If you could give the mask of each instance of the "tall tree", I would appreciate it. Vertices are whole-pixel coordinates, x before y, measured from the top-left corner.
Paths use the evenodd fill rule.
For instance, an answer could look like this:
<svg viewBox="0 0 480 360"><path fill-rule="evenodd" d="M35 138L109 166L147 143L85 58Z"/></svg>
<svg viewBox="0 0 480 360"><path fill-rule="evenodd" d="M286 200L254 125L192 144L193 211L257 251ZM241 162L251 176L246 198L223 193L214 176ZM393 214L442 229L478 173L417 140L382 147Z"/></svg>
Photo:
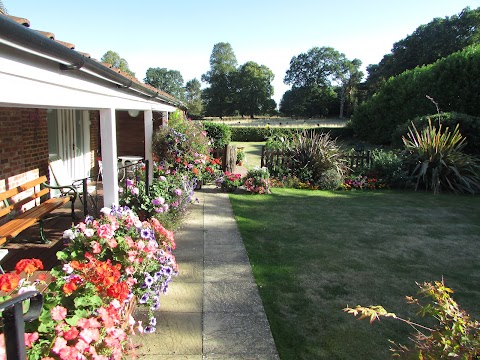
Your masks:
<svg viewBox="0 0 480 360"><path fill-rule="evenodd" d="M255 114L265 114L271 105L270 99L273 95L274 88L271 84L274 78L274 74L268 67L249 61L240 67L238 71L237 77L238 109L242 115L248 115L253 119Z"/></svg>
<svg viewBox="0 0 480 360"><path fill-rule="evenodd" d="M203 111L202 97L201 99L202 94L201 85L200 81L195 78L188 81L185 86L185 100L189 115L196 116L200 117Z"/></svg>
<svg viewBox="0 0 480 360"><path fill-rule="evenodd" d="M185 90L183 86L184 81L182 76L180 72L176 70L169 70L165 68L160 68L149 68L146 73L146 77L144 78L144 82L175 97L180 100L184 100L184 92Z"/></svg>
<svg viewBox="0 0 480 360"><path fill-rule="evenodd" d="M340 59L340 67L338 72L336 76L336 80L339 84L340 106L339 117L342 118L344 117L344 110L345 102L349 100L350 102L354 101L353 97L355 90L357 86L363 78L363 73L359 70L362 63L359 59L355 59L351 61L342 56Z"/></svg>
<svg viewBox="0 0 480 360"><path fill-rule="evenodd" d="M113 51L109 50L102 56L101 61L108 64L112 65L112 67L119 69L133 77L135 77L135 73L130 70L128 64L128 62L123 58L121 58L119 54Z"/></svg>
<svg viewBox="0 0 480 360"><path fill-rule="evenodd" d="M386 54L382 59L379 64L372 64L367 67L368 76L367 81L370 95L376 92L389 77L398 75L415 67L430 64L441 58L445 57L470 45L480 42L480 8L471 10L468 6L457 15L443 18L436 18L427 24L419 26L412 34L394 44L390 54Z"/></svg>
<svg viewBox="0 0 480 360"><path fill-rule="evenodd" d="M294 87L290 90L286 91L282 97L280 104L280 112L288 116L303 117L324 117L329 115L329 110L336 101L337 97L333 87L329 87L314 85L309 86L299 87Z"/></svg>
<svg viewBox="0 0 480 360"><path fill-rule="evenodd" d="M342 54L330 47L314 47L307 52L293 57L290 62L290 67L287 71L284 79L284 83L293 87L308 87L313 85L324 86L331 86L332 79L334 78L340 69L339 59Z"/></svg>
<svg viewBox="0 0 480 360"><path fill-rule="evenodd" d="M204 102L206 115L223 117L224 116L233 114L235 107L235 83L237 60L230 44L221 42L214 45L210 59L210 69L207 73L202 75L202 80L210 85L208 88L204 89L202 95Z"/></svg>
<svg viewBox="0 0 480 360"><path fill-rule="evenodd" d="M361 61L357 59L351 61L346 58L345 54L339 52L331 47L314 47L307 52L293 57L290 63L290 67L287 71L284 79L284 83L292 86L293 93L287 94L287 98L283 102L283 109L287 108L290 113L294 109L303 109L303 115L308 114L311 116L323 116L328 115L328 111L334 98L336 98L334 87L339 87L340 104L339 115L343 117L345 103L354 92L356 87L364 75L359 69L361 65ZM300 100L304 105L291 107L292 99ZM305 100L301 100L298 94L302 94ZM317 105L318 109L314 110ZM294 91L300 89L302 91Z"/></svg>

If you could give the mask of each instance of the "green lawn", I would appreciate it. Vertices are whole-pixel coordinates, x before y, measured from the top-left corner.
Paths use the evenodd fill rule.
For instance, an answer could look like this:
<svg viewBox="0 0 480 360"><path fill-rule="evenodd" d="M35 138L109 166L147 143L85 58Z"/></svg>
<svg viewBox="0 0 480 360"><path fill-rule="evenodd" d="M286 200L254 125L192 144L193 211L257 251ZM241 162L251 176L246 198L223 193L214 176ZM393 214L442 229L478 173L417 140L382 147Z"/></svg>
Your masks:
<svg viewBox="0 0 480 360"><path fill-rule="evenodd" d="M243 147L246 155L245 164L246 168L252 168L256 166L261 166L261 155L262 145L265 145L265 142L231 142L230 145L238 147Z"/></svg>
<svg viewBox="0 0 480 360"><path fill-rule="evenodd" d="M362 192L331 192L285 189L273 189L273 194L268 196L241 194L230 195L234 210L278 349L282 359L389 359L389 339L408 344L407 335L413 329L392 319L387 319L370 326L368 321L359 321L342 311L345 306L367 305L383 305L388 310L406 317L415 317L415 309L404 302L404 295L416 295L418 288L414 282L441 280L443 275L446 284L455 290L454 298L473 316L480 314L480 197L392 191Z"/></svg>

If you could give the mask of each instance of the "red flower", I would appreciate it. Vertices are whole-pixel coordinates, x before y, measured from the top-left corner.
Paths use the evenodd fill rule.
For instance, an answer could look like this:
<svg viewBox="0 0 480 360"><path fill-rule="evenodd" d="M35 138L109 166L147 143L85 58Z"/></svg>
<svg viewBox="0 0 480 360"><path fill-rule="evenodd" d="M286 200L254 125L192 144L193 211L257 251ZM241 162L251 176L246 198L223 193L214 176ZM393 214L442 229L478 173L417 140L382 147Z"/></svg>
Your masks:
<svg viewBox="0 0 480 360"><path fill-rule="evenodd" d="M128 296L130 292L130 288L126 282L122 282L118 283L118 282L110 286L107 290L107 295L110 297L117 299L121 302L127 299Z"/></svg>
<svg viewBox="0 0 480 360"><path fill-rule="evenodd" d="M38 270L42 270L44 267L42 262L38 259L22 259L16 264L15 269L18 275L19 274L23 271L28 274L34 274L32 273Z"/></svg>
<svg viewBox="0 0 480 360"><path fill-rule="evenodd" d="M9 292L13 290L17 287L20 280L20 278L17 274L12 272L13 273L9 273L0 275L0 290L4 292Z"/></svg>

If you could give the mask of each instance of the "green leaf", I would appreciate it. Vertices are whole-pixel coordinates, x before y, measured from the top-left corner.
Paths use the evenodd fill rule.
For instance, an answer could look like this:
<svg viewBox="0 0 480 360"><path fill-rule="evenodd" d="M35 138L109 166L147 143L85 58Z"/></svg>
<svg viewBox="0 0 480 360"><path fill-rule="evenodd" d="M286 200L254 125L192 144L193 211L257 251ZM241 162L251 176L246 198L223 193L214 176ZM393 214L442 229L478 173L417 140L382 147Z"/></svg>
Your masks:
<svg viewBox="0 0 480 360"><path fill-rule="evenodd" d="M102 298L98 296L86 296L82 297L79 297L74 300L74 303L77 308L84 307L100 307L102 304Z"/></svg>

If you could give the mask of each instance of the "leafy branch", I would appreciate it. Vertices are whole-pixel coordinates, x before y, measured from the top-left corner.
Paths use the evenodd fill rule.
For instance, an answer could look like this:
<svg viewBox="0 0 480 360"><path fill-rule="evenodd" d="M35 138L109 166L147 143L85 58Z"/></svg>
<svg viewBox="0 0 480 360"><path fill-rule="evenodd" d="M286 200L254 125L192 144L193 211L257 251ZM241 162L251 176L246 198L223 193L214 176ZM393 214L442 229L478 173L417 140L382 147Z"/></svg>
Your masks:
<svg viewBox="0 0 480 360"><path fill-rule="evenodd" d="M410 296L406 297L407 303L415 305L419 307L418 315L435 319L439 324L431 328L400 317L378 305L365 307L359 305L354 308L346 307L344 311L355 316L359 316L358 320L369 319L371 325L382 317L396 319L413 327L417 331L410 339L414 344L414 349L404 345L396 344L390 341L395 346L393 350L393 356L409 358L412 354L419 359L446 359L450 358L471 359L476 359L480 357L480 322L471 319L465 311L461 309L451 296L453 290L445 286L443 281L427 282L419 285L421 300Z"/></svg>

